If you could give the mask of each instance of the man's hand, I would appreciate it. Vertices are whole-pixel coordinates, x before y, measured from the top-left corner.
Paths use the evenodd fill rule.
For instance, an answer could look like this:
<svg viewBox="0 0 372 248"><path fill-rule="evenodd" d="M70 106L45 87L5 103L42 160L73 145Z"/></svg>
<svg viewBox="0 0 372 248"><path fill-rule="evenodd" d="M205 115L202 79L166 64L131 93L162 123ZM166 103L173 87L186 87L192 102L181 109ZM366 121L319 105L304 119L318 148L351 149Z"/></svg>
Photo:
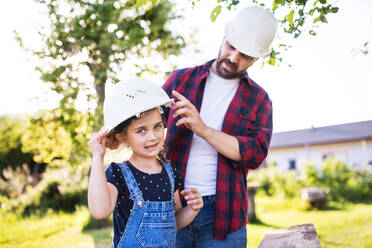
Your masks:
<svg viewBox="0 0 372 248"><path fill-rule="evenodd" d="M200 137L204 138L209 128L202 120L198 111L194 105L186 98L182 95L176 91L172 90L172 94L178 101L171 107L174 111L173 115L173 119L179 116L182 117L176 122L176 126L184 125L189 129L193 131L194 133Z"/></svg>

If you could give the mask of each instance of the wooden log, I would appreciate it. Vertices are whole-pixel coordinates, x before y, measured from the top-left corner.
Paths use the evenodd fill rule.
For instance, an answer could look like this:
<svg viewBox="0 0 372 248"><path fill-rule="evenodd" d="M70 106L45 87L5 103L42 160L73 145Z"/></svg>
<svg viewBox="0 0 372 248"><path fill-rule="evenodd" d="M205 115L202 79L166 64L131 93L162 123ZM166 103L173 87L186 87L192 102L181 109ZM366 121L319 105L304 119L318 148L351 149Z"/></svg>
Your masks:
<svg viewBox="0 0 372 248"><path fill-rule="evenodd" d="M312 187L308 188L304 188L301 193L302 195L302 199L307 202L313 207L320 209L326 207L326 206L328 202L327 196L323 189L318 187Z"/></svg>
<svg viewBox="0 0 372 248"><path fill-rule="evenodd" d="M321 245L314 227L310 222L309 224L305 224L292 226L287 228L281 229L266 233L258 248L321 248Z"/></svg>
<svg viewBox="0 0 372 248"><path fill-rule="evenodd" d="M248 186L248 213L247 211L248 217L248 222L250 223L254 223L258 220L257 219L255 212L255 199L256 189L261 186L261 184L257 182L252 182L254 183L248 183L247 188Z"/></svg>

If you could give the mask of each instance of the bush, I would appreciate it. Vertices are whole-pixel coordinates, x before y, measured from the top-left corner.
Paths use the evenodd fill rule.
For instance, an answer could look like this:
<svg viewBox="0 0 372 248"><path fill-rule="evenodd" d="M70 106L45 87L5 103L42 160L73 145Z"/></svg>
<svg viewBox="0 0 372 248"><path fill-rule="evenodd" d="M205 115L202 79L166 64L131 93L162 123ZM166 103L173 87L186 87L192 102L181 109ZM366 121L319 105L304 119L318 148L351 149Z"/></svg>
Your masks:
<svg viewBox="0 0 372 248"><path fill-rule="evenodd" d="M300 195L300 192L303 187L320 187L324 189L330 201L342 202L349 201L353 202L368 201L372 200L372 172L366 170L356 171L352 170L352 167L336 159L327 159L323 162L321 170L318 170L313 164L308 164L304 166L304 172L302 176L296 171L279 172L274 166L271 166L250 172L248 178L249 182L255 181L260 183L261 187L257 191L269 196L281 196L291 198Z"/></svg>
<svg viewBox="0 0 372 248"><path fill-rule="evenodd" d="M11 211L23 216L33 214L43 214L49 211L63 211L70 212L75 211L78 206L83 205L87 205L88 166L74 167L66 166L63 168L57 169L49 168L45 174L43 179L35 186L27 185L22 193L12 194L11 197L5 197L0 199L2 210L7 211Z"/></svg>
<svg viewBox="0 0 372 248"><path fill-rule="evenodd" d="M290 198L294 197L299 195L302 187L301 183L298 179L298 172L291 170L293 171L282 172L278 172L276 168L272 166L267 167L269 168L258 169L260 170L249 172L248 182L259 182L261 186L257 190L269 196L280 196Z"/></svg>
<svg viewBox="0 0 372 248"><path fill-rule="evenodd" d="M23 215L29 215L32 213L40 212L44 213L49 209L56 211L62 211L71 212L75 211L77 206L83 205L87 204L87 189L79 189L75 191L67 192L61 192L59 188L60 188L60 182L56 181L52 181L47 184L45 188L40 188L40 193L36 193L30 203L24 206Z"/></svg>
<svg viewBox="0 0 372 248"><path fill-rule="evenodd" d="M339 202L348 201L354 202L372 200L372 172L364 171L357 172L351 169L352 167L336 159L327 159L323 162L321 171L316 171L314 165L309 165L305 170L304 184L311 186L320 186L326 191L330 200Z"/></svg>

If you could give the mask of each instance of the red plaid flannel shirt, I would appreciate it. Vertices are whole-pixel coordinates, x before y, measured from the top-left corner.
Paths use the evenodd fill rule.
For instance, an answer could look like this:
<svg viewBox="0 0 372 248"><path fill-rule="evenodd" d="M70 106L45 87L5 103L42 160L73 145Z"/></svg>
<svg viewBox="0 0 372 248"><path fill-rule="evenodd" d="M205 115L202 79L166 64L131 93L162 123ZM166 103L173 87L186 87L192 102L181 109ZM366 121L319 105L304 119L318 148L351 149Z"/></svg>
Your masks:
<svg viewBox="0 0 372 248"><path fill-rule="evenodd" d="M236 93L230 104L225 116L222 128L222 132L235 136L239 142L239 148L242 159L239 161L234 161L218 153L216 192L216 212L214 228L214 239L221 240L225 240L227 235L236 231L247 224L248 197L247 194L247 178L248 170L257 168L265 158L267 154L272 133L272 110L271 101L266 92L245 74L241 79ZM172 90L176 90L190 100L195 106L200 111L204 88L206 79L209 73L210 66L213 62L212 60L201 66L183 69L174 71L164 84L163 88L170 97ZM192 140L193 133L183 125L178 128L175 124L178 119L172 118L172 109L167 122L166 151L167 156L183 177L185 176L187 163Z"/></svg>

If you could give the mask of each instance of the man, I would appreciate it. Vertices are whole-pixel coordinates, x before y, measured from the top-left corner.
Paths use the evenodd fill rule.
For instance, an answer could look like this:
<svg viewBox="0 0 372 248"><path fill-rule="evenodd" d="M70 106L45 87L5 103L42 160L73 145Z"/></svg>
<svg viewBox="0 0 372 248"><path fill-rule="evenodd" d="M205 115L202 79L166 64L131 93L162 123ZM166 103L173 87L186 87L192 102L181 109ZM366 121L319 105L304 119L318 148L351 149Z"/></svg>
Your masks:
<svg viewBox="0 0 372 248"><path fill-rule="evenodd" d="M269 10L258 6L252 6L244 9L232 20L225 26L225 35L217 59L200 66L173 71L163 87L167 93L174 96L178 101L174 104L168 118L168 128L166 142L166 150L168 157L175 166L185 178L184 188L196 187L203 196L204 206L198 215L191 224L177 233L177 247L246 247L246 232L248 201L246 181L248 170L257 168L265 158L267 154L272 132L272 111L271 102L266 92L249 77L246 70L260 58L270 53L270 46L275 36L277 28L277 22Z"/></svg>

